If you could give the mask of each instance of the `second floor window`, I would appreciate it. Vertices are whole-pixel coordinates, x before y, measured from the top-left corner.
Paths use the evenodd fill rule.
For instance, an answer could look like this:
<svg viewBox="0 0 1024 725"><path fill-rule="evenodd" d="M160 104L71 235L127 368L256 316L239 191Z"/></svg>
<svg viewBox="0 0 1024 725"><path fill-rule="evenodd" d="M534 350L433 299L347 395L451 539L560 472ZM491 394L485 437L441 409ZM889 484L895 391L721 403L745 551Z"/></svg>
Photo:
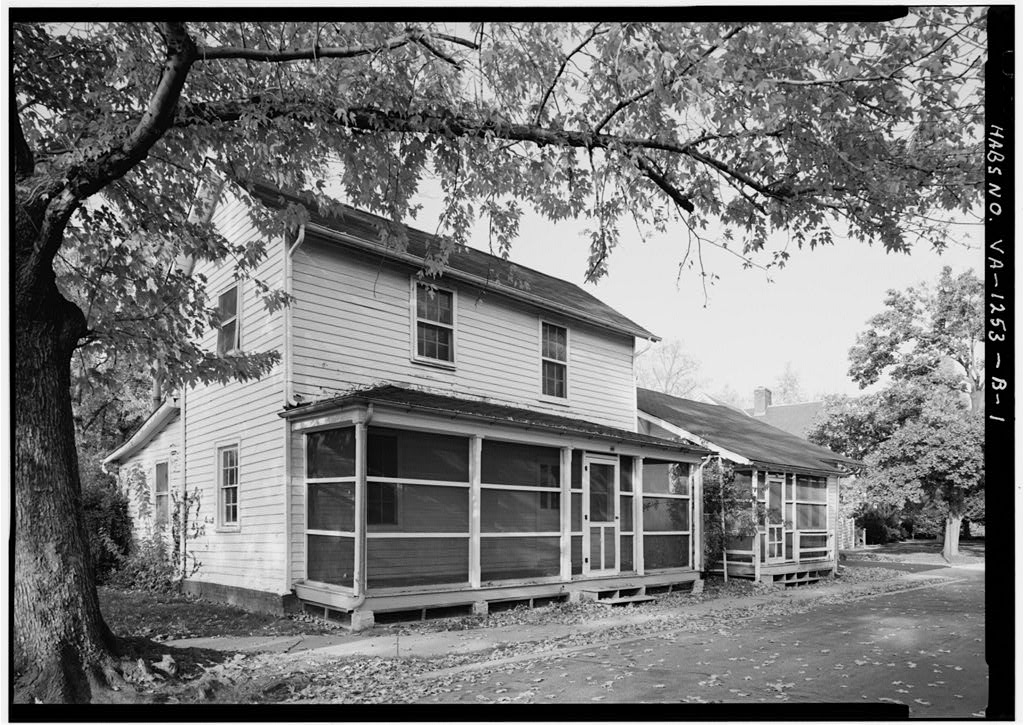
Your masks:
<svg viewBox="0 0 1024 725"><path fill-rule="evenodd" d="M218 297L218 309L220 321L218 335L217 354L222 355L240 349L240 331L238 311L238 285L234 285Z"/></svg>
<svg viewBox="0 0 1024 725"><path fill-rule="evenodd" d="M454 320L454 292L436 288L432 290L424 285L416 284L416 353L418 357L452 363L455 359Z"/></svg>
<svg viewBox="0 0 1024 725"><path fill-rule="evenodd" d="M567 328L543 322L541 323L542 393L546 396L567 398Z"/></svg>

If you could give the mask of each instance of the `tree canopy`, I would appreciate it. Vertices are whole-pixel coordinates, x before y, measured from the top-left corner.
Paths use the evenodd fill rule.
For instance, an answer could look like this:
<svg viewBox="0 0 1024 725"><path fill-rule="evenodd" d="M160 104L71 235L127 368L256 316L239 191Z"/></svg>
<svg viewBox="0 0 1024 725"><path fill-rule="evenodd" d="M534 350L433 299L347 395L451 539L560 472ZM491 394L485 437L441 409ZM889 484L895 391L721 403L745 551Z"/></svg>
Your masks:
<svg viewBox="0 0 1024 725"><path fill-rule="evenodd" d="M604 275L625 223L648 233L682 229L679 262L704 264L700 245L719 243L745 258L783 264L791 245L813 247L846 236L905 252L920 240L945 243L937 211L966 211L976 201L981 179L974 131L980 125L984 14L975 8L915 8L907 18L881 23L497 23L445 26L392 23L232 23L47 25L14 24L16 116L39 193L64 200L52 221L71 222L60 253L67 294L85 309L94 338L151 361L162 357L170 379L260 375L274 360L237 358L229 365L187 344L199 328L217 323L198 281L173 265L180 256L236 258L244 275L259 261L264 240L223 240L190 208L203 164L239 180L267 180L287 190L306 190L326 210L334 207L324 190L335 180L349 202L399 221L416 216L418 186L427 177L440 182L445 209L439 230L454 244L464 242L474 221L485 220L494 250L507 255L526 208L554 220L580 216L588 221L591 250L587 279ZM267 230L299 221L305 210L292 207L276 217L254 208ZM720 225L725 238L708 239L711 224ZM400 226L380 230L401 244ZM449 248L429 265L439 272ZM284 300L267 289L269 305Z"/></svg>

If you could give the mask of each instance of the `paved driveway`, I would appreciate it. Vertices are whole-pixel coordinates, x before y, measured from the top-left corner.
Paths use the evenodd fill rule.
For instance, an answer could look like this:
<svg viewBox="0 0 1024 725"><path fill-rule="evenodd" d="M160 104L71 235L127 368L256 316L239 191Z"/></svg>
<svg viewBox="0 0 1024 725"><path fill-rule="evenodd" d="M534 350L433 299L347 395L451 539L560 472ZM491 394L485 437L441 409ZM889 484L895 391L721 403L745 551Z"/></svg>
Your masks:
<svg viewBox="0 0 1024 725"><path fill-rule="evenodd" d="M513 702L528 703L673 702L778 703L793 702L842 703L897 702L909 705L913 717L963 718L981 714L987 703L987 668L984 658L984 571L947 569L941 573L952 578L948 583L819 607L786 616L758 616L712 633L669 633L617 644L604 644L548 658L518 662L503 668L464 673L452 683L450 692L428 697L427 702Z"/></svg>

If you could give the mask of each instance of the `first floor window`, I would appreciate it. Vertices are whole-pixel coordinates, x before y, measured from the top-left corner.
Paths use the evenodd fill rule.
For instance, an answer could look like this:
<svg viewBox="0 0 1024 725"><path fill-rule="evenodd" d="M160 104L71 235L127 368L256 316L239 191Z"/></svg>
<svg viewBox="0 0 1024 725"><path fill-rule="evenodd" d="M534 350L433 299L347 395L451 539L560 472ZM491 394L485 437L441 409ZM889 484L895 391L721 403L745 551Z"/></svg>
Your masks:
<svg viewBox="0 0 1024 725"><path fill-rule="evenodd" d="M238 286L234 285L218 297L218 308L219 324L217 353L221 355L240 349L239 339L240 331L238 309Z"/></svg>
<svg viewBox="0 0 1024 725"><path fill-rule="evenodd" d="M554 397L567 398L567 328L543 322L541 326L542 390L544 395Z"/></svg>
<svg viewBox="0 0 1024 725"><path fill-rule="evenodd" d="M168 466L167 462L156 463L155 472L154 498L155 528L162 528L168 524L169 520L169 497Z"/></svg>
<svg viewBox="0 0 1024 725"><path fill-rule="evenodd" d="M238 445L232 445L218 449L219 469L219 483L221 522L221 526L233 527L238 525L238 498L239 490L238 467Z"/></svg>

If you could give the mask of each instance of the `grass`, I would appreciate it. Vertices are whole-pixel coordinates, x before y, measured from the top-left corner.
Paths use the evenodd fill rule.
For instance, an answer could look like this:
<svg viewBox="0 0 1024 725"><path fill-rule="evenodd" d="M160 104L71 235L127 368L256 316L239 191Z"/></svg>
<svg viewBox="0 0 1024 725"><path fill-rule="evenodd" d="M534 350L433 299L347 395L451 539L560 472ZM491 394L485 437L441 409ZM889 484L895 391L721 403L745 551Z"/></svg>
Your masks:
<svg viewBox="0 0 1024 725"><path fill-rule="evenodd" d="M865 549L849 550L845 552L849 559L853 559L924 564L948 565L942 556L942 547L943 543L941 539L914 539L880 545L873 545ZM983 562L985 555L985 539L960 539L959 553L953 560L953 564L967 564Z"/></svg>
<svg viewBox="0 0 1024 725"><path fill-rule="evenodd" d="M174 593L158 593L147 591L114 589L110 587L99 587L99 595L101 610L105 620L115 634L125 638L146 637L158 641L189 638L224 636L276 636L319 634L336 631L335 627L325 623L293 617L249 612L240 608Z"/></svg>

